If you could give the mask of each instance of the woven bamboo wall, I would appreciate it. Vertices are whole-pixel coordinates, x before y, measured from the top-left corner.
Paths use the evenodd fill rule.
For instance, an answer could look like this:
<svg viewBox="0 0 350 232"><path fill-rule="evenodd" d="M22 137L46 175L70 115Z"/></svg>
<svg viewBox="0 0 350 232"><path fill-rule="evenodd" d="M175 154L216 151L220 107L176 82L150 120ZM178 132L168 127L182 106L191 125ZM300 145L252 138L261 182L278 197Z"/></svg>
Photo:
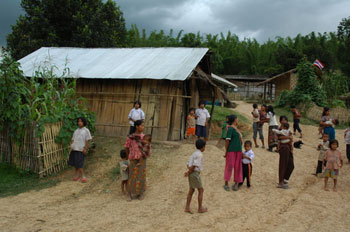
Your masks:
<svg viewBox="0 0 350 232"><path fill-rule="evenodd" d="M345 108L337 107L338 108L334 108L330 109L331 114L333 118L338 119L340 123L348 123L350 120L350 110ZM319 107L315 105L311 106L302 106L301 108L304 113L305 111L306 116L316 121L320 121L322 115L323 109L323 107Z"/></svg>
<svg viewBox="0 0 350 232"><path fill-rule="evenodd" d="M14 164L17 167L24 170L28 170L41 176L46 176L60 171L67 165L67 158L64 154L65 150L65 146L55 143L55 139L58 134L61 127L62 127L62 123L56 123L54 124L49 124L45 125L45 129L43 135L39 138L36 137L36 125L30 125L26 128L23 140L18 142L14 142L9 135L6 130L0 132L0 154L1 162L6 162Z"/></svg>
<svg viewBox="0 0 350 232"><path fill-rule="evenodd" d="M158 80L119 80L87 79L79 79L77 83L77 93L87 99L89 109L96 113L96 127L98 135L107 136L126 136L129 131L129 124L128 115L133 106L134 100L140 100L142 104L141 108L145 113L146 117L145 122L145 133L152 134L153 139L162 140L177 140L182 139L185 126L184 120L186 112L186 102L191 100L191 96L184 96L184 82L180 81ZM198 90L191 87L191 91L188 95L196 96Z"/></svg>

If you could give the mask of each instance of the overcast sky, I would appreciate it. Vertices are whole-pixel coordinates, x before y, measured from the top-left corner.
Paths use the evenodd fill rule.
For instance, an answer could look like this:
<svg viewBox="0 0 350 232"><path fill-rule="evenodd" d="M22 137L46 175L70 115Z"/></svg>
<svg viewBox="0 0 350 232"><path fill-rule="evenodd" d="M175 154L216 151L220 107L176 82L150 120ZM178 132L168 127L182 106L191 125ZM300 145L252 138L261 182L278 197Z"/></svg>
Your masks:
<svg viewBox="0 0 350 232"><path fill-rule="evenodd" d="M117 2L124 14L128 27L132 24L136 24L140 29L144 28L148 31L164 29L167 34L171 28L177 31L183 29L186 33L191 32L211 33L214 34L222 32L225 34L229 31L236 34L241 38L247 37L255 38L260 42L280 36L284 37L289 36L294 37L299 33L303 35L308 34L313 31L318 32L325 32L336 31L339 23L342 18L350 17L350 0L121 0ZM6 45L6 35L11 32L11 25L15 23L18 16L23 13L20 4L20 0L0 0L0 45Z"/></svg>

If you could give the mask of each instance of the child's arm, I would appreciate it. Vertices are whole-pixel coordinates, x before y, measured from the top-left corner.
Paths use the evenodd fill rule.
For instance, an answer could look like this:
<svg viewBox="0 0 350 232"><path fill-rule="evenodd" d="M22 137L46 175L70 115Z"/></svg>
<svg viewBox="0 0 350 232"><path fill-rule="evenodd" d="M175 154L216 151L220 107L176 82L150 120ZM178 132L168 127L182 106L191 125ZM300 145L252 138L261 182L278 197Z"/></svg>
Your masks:
<svg viewBox="0 0 350 232"><path fill-rule="evenodd" d="M187 172L185 172L184 177L186 177L190 175L194 170L196 167L197 166L192 165L194 166L189 167Z"/></svg>
<svg viewBox="0 0 350 232"><path fill-rule="evenodd" d="M250 157L246 155L242 155L242 157L246 159L251 160L251 158Z"/></svg>
<svg viewBox="0 0 350 232"><path fill-rule="evenodd" d="M89 140L86 140L83 152L84 155L86 155L88 147L88 144Z"/></svg>

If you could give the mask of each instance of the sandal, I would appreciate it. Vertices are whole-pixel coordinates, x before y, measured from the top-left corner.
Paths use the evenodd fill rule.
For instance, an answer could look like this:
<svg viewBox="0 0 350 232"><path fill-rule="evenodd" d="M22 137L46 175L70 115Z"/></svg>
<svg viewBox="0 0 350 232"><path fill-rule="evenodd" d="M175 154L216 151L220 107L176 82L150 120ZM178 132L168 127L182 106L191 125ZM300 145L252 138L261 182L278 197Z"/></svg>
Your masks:
<svg viewBox="0 0 350 232"><path fill-rule="evenodd" d="M77 181L81 178L78 177L75 177L74 176L73 181Z"/></svg>
<svg viewBox="0 0 350 232"><path fill-rule="evenodd" d="M224 190L228 191L229 193L230 189L228 185L224 185Z"/></svg>
<svg viewBox="0 0 350 232"><path fill-rule="evenodd" d="M85 177L81 179L82 184L83 183L86 183L87 181Z"/></svg>
<svg viewBox="0 0 350 232"><path fill-rule="evenodd" d="M238 187L235 183L233 186L232 184L232 190L234 191L238 191Z"/></svg>

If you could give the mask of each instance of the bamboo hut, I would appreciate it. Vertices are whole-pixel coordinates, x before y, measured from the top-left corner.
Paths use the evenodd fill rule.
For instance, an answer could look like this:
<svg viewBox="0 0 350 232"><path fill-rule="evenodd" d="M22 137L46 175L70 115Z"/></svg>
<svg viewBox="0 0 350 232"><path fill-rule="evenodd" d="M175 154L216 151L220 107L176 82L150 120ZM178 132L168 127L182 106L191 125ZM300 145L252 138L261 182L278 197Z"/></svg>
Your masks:
<svg viewBox="0 0 350 232"><path fill-rule="evenodd" d="M271 100L271 101L278 98L282 91L287 90L292 90L295 86L297 82L297 79L296 68L290 70L280 74L274 76L268 79L257 84L257 86L264 86L264 92L263 99L266 100ZM272 91L273 85L274 87L274 91Z"/></svg>
<svg viewBox="0 0 350 232"><path fill-rule="evenodd" d="M153 139L164 140L178 140L184 137L186 125L185 117L190 107L196 107L201 99L215 102L215 99L226 98L225 93L212 81L211 72L210 51L206 48L50 48L44 47L19 60L25 76L31 77L38 67L56 67L55 72L59 77L65 68L69 68L71 76L77 78L77 93L86 98L89 108L96 113L96 134L106 136L126 136L129 130L128 112L132 109L134 100L141 100L142 108L146 115L145 126L145 133L152 134Z"/></svg>

